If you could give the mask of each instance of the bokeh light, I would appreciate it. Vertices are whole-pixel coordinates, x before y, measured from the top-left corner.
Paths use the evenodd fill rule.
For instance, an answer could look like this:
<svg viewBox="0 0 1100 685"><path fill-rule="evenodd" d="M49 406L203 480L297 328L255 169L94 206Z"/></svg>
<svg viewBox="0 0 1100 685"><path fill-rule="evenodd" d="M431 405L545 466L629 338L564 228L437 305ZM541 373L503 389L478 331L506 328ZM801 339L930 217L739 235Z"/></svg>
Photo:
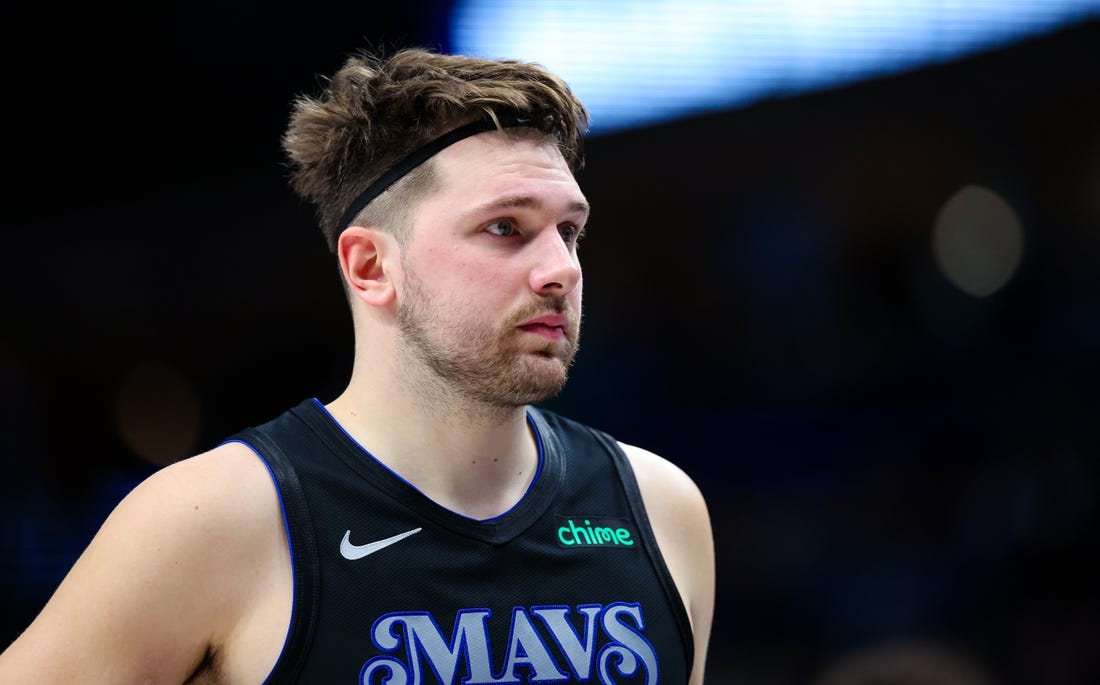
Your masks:
<svg viewBox="0 0 1100 685"><path fill-rule="evenodd" d="M177 370L160 362L142 361L133 365L126 373L117 392L115 414L117 429L125 444L141 459L157 464L167 464L190 455L197 443L200 432L200 402L194 385Z"/></svg>
<svg viewBox="0 0 1100 685"><path fill-rule="evenodd" d="M963 292L979 298L987 297L1002 289L1013 277L1020 265L1024 249L1024 236L1020 221L1015 211L1004 198L991 190L980 186L968 185L951 196L941 209L933 226L932 241L934 258L944 276Z"/></svg>

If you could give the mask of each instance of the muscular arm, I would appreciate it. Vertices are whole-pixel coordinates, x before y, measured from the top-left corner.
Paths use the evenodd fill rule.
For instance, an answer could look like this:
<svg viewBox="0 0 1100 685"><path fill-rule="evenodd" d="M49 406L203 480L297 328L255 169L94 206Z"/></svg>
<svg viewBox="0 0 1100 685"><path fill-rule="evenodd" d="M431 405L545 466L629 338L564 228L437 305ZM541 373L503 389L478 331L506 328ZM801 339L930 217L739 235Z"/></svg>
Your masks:
<svg viewBox="0 0 1100 685"><path fill-rule="evenodd" d="M211 654L218 660L224 650L238 641L257 639L248 614L263 590L276 591L280 583L278 503L262 463L243 445L231 444L160 470L132 491L114 510L34 622L7 650L0 654L0 683L73 683L139 685L185 682ZM250 668L237 660L226 668ZM265 667L274 663L274 652Z"/></svg>
<svg viewBox="0 0 1100 685"><path fill-rule="evenodd" d="M690 685L702 685L707 650L712 622L715 592L715 560L711 524L706 504L696 484L678 467L657 455L637 447L619 443L631 461L656 539L686 607L691 621L695 645L695 655Z"/></svg>

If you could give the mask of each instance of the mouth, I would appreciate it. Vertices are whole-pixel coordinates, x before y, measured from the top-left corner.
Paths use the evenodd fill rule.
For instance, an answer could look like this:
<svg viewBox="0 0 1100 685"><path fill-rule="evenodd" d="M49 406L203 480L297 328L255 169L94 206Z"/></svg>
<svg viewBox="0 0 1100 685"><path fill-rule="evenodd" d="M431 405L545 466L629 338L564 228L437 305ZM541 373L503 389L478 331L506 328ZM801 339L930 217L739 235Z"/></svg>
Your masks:
<svg viewBox="0 0 1100 685"><path fill-rule="evenodd" d="M516 326L521 330L549 340L564 340L568 338L571 323L567 315L555 313L537 316Z"/></svg>

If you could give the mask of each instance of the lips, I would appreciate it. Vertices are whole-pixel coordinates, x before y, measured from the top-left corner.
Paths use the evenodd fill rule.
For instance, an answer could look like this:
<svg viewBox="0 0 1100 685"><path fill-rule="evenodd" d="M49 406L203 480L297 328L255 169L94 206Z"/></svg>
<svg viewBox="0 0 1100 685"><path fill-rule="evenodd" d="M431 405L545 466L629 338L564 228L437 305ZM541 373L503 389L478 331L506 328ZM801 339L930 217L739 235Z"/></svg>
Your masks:
<svg viewBox="0 0 1100 685"><path fill-rule="evenodd" d="M570 329L571 322L567 315L558 313L550 313L529 319L518 325L519 329L547 337L558 339L566 337Z"/></svg>

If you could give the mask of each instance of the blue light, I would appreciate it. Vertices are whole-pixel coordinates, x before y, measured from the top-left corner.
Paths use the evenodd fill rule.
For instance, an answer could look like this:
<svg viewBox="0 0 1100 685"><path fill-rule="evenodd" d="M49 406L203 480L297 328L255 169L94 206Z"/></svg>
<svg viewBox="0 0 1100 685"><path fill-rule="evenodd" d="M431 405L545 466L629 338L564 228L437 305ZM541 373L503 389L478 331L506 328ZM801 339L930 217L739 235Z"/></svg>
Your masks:
<svg viewBox="0 0 1100 685"><path fill-rule="evenodd" d="M459 53L539 62L565 79L591 111L593 135L646 124L697 112L741 105L763 98L790 95L949 60L1100 15L1100 0L618 0L465 0L456 3L452 27L452 44Z"/></svg>

